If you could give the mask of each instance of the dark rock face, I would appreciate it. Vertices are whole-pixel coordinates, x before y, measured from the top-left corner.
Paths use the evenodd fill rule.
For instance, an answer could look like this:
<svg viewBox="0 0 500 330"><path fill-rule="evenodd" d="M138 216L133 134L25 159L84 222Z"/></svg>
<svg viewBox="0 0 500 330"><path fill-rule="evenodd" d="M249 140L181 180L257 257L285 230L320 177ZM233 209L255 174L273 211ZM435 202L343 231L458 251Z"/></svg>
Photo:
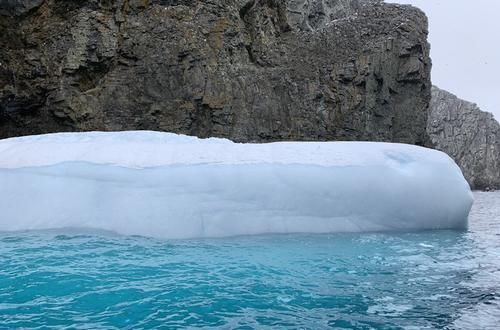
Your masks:
<svg viewBox="0 0 500 330"><path fill-rule="evenodd" d="M13 15L15 16L22 15L38 7L42 4L44 0L2 0L0 4L0 15Z"/></svg>
<svg viewBox="0 0 500 330"><path fill-rule="evenodd" d="M434 147L450 155L460 167L465 177L473 189L500 189L500 124L496 121L491 113L481 111L476 104L465 101L446 91L433 86L432 91L432 99L429 114L428 126L427 130Z"/></svg>
<svg viewBox="0 0 500 330"><path fill-rule="evenodd" d="M200 136L220 136L238 141L307 140L358 140L389 141L424 144L427 138L425 130L430 93L430 66L426 16L416 8L366 0L69 0L7 0L0 3L0 137L64 131L150 129L176 132Z"/></svg>

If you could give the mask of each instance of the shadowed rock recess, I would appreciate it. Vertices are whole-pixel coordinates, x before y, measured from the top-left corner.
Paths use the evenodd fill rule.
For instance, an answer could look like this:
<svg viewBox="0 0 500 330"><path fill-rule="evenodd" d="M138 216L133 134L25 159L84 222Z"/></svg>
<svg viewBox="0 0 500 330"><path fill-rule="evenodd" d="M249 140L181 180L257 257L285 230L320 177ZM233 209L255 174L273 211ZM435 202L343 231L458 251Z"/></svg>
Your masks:
<svg viewBox="0 0 500 330"><path fill-rule="evenodd" d="M500 189L500 124L496 121L491 113L481 111L476 104L462 100L448 92L433 86L428 125L428 131L433 147L448 154L456 161L472 188L485 190L492 189Z"/></svg>
<svg viewBox="0 0 500 330"><path fill-rule="evenodd" d="M413 7L366 0L115 0L60 1L52 0L7 0L0 3L0 137L60 131L151 129L189 134L201 137L216 136L241 141L304 140L358 140L391 141L421 144L426 142L426 120L431 88L427 36L427 20L423 12Z"/></svg>

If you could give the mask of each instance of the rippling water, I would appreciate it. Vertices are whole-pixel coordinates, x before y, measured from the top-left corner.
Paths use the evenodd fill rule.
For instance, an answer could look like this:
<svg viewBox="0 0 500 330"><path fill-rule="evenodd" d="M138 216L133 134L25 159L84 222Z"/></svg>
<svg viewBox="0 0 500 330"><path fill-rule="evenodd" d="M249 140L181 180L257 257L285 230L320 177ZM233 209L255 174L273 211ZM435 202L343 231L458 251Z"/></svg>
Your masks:
<svg viewBox="0 0 500 330"><path fill-rule="evenodd" d="M430 328L497 329L500 322L500 193L477 193L468 232L447 231L398 234L380 234L285 235L275 236L243 237L226 239L166 241L137 237L124 237L101 233L69 232L0 233L0 328L70 327L92 329L178 327L237 328L294 328L417 329Z"/></svg>

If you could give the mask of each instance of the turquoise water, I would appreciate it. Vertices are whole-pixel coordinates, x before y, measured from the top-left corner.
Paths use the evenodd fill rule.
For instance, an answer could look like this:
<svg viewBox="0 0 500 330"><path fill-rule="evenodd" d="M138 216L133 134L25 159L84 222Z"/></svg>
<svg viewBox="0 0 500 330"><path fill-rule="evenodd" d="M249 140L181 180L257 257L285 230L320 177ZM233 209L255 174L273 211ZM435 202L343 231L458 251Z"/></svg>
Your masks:
<svg viewBox="0 0 500 330"><path fill-rule="evenodd" d="M426 328L473 329L496 329L500 321L500 193L478 193L468 232L441 231L417 233L381 234L283 235L218 239L165 241L140 237L125 237L104 233L59 231L0 233L0 328L34 328L129 329L195 327L218 328L271 328L422 329Z"/></svg>

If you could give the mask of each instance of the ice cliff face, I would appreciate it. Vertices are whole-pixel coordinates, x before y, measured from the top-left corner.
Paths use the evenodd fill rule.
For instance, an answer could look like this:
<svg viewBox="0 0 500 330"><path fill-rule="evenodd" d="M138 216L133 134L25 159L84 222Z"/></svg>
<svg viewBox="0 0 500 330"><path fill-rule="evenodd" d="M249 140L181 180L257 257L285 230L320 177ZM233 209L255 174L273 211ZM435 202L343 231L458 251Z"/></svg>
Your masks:
<svg viewBox="0 0 500 330"><path fill-rule="evenodd" d="M366 0L133 0L99 1L7 0L0 3L0 137L63 131L147 129L169 131L194 135L226 137L238 141L307 140L358 140L389 141L424 144L428 105L430 98L430 66L426 16L417 8Z"/></svg>
<svg viewBox="0 0 500 330"><path fill-rule="evenodd" d="M80 228L108 230L124 234L176 238L209 237L275 233L313 233L426 230L431 229L465 229L472 202L471 191L460 170L450 157L438 151L406 144L363 142L308 142L236 143L223 139L205 139L160 132L135 131L127 132L58 133L0 140L0 231Z"/></svg>
<svg viewBox="0 0 500 330"><path fill-rule="evenodd" d="M446 91L433 86L427 131L435 148L445 152L453 158L461 168L465 177L473 189L500 189L500 126L491 113L481 111L476 104L465 101Z"/></svg>

